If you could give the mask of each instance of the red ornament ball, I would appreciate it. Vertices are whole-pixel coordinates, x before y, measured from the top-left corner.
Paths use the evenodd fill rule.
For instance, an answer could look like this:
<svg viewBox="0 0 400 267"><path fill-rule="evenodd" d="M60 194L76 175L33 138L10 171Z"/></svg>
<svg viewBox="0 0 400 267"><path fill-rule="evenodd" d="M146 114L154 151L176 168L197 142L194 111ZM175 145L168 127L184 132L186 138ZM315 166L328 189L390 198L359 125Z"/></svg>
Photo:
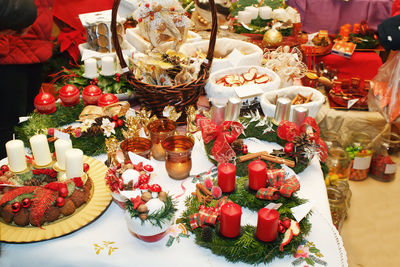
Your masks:
<svg viewBox="0 0 400 267"><path fill-rule="evenodd" d="M101 90L98 86L94 85L89 85L85 87L82 92L82 97L85 105L97 105L99 99L102 95L102 91Z"/></svg>
<svg viewBox="0 0 400 267"><path fill-rule="evenodd" d="M77 138L81 137L82 133L82 132L81 128L76 128L75 130L74 128L73 135L76 139Z"/></svg>
<svg viewBox="0 0 400 267"><path fill-rule="evenodd" d="M73 106L79 103L80 95L79 90L73 85L67 84L62 87L59 92L59 96L64 106Z"/></svg>
<svg viewBox="0 0 400 267"><path fill-rule="evenodd" d="M21 206L22 205L18 202L14 202L11 207L12 211L12 212L17 213L19 210L20 212Z"/></svg>
<svg viewBox="0 0 400 267"><path fill-rule="evenodd" d="M61 207L65 205L65 199L62 197L57 197L56 201L56 205L59 207Z"/></svg>
<svg viewBox="0 0 400 267"><path fill-rule="evenodd" d="M289 219L287 219L283 221L282 224L285 228L290 228L291 224L291 220Z"/></svg>
<svg viewBox="0 0 400 267"><path fill-rule="evenodd" d="M149 172L153 172L153 167L150 165L146 165L142 168L146 171Z"/></svg>
<svg viewBox="0 0 400 267"><path fill-rule="evenodd" d="M118 115L113 115L112 119L114 120L112 121L117 121L118 119Z"/></svg>
<svg viewBox="0 0 400 267"><path fill-rule="evenodd" d="M68 194L68 190L66 185L64 184L65 185L60 187L58 193L59 191L59 196L65 198Z"/></svg>
<svg viewBox="0 0 400 267"><path fill-rule="evenodd" d="M156 193L161 192L161 188L160 185L156 184L152 184L154 185L151 185L150 190L153 192L158 192Z"/></svg>
<svg viewBox="0 0 400 267"><path fill-rule="evenodd" d="M21 203L22 205L22 207L27 208L31 205L31 200L28 198L24 198Z"/></svg>
<svg viewBox="0 0 400 267"><path fill-rule="evenodd" d="M103 107L107 106L111 104L117 103L119 101L117 97L114 94L110 93L106 93L99 98L98 102L98 106Z"/></svg>
<svg viewBox="0 0 400 267"><path fill-rule="evenodd" d="M242 152L244 155L248 154L248 149L247 145L243 145L242 148Z"/></svg>
<svg viewBox="0 0 400 267"><path fill-rule="evenodd" d="M87 163L83 163L83 170L84 172L88 172L88 171L90 167L91 166Z"/></svg>
<svg viewBox="0 0 400 267"><path fill-rule="evenodd" d="M55 128L49 128L48 131L48 135L50 136L54 136Z"/></svg>
<svg viewBox="0 0 400 267"><path fill-rule="evenodd" d="M290 154L292 153L294 148L294 144L290 142L289 142L285 144L284 151L286 154Z"/></svg>
<svg viewBox="0 0 400 267"><path fill-rule="evenodd" d="M124 121L122 119L118 119L117 121L117 125L120 127L124 125Z"/></svg>
<svg viewBox="0 0 400 267"><path fill-rule="evenodd" d="M149 5L151 4L147 3L145 4L146 8L149 8L151 6Z"/></svg>
<svg viewBox="0 0 400 267"><path fill-rule="evenodd" d="M42 114L50 114L56 111L56 104L54 96L48 93L40 93L35 97L34 101L34 105L37 111Z"/></svg>
<svg viewBox="0 0 400 267"><path fill-rule="evenodd" d="M5 164L1 166L0 169L4 174L6 172L9 171L9 168L7 164L6 166Z"/></svg>
<svg viewBox="0 0 400 267"><path fill-rule="evenodd" d="M149 182L150 178L149 176L145 174L141 174L139 177L139 184L147 184Z"/></svg>

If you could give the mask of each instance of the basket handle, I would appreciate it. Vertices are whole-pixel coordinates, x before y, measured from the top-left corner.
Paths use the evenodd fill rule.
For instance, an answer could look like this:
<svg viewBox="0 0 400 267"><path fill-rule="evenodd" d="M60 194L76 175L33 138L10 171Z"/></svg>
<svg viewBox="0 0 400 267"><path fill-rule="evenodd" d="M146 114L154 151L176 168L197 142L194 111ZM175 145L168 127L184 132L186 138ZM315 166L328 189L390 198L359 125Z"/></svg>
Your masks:
<svg viewBox="0 0 400 267"><path fill-rule="evenodd" d="M205 67L207 72L210 68L212 63L215 46L218 27L217 11L215 3L215 0L209 0L210 5L211 7L212 23L210 37L209 45L206 59L209 60L208 61ZM111 25L112 39L115 50L120 62L121 67L123 72L128 72L125 71L128 66L123 57L121 47L118 41L116 28L117 22L116 24L117 13L121 0L115 0L112 9L112 16Z"/></svg>

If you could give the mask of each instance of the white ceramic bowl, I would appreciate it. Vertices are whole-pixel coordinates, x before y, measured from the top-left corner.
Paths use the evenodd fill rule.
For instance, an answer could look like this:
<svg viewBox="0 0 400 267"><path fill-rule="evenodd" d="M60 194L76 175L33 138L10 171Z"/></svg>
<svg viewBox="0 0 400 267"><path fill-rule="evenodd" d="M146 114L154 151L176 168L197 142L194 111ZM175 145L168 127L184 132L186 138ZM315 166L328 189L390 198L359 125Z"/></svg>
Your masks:
<svg viewBox="0 0 400 267"><path fill-rule="evenodd" d="M216 40L214 56L211 68L211 73L222 69L240 66L248 66L246 65L260 66L263 56L263 52L261 48L251 43L243 41L227 38L220 38ZM179 51L186 55L191 57L195 57L197 52L200 51L205 54L207 54L209 44L209 40L204 40L197 42L188 44L188 43L182 45ZM241 53L236 56L232 56L231 58L227 57L235 48Z"/></svg>
<svg viewBox="0 0 400 267"><path fill-rule="evenodd" d="M229 87L217 84L216 83L219 79L227 75L232 74L240 74L245 73L251 68L256 68L258 75L262 74L266 74L272 78L272 81L268 82L264 84L251 84L240 86L240 90L247 91L251 94L256 91L265 92L278 89L280 82L280 78L276 73L269 69L264 67L254 66L242 66L238 67L224 69L214 72L211 74L205 87L205 89L208 98L228 99L230 97L237 96L235 89L236 87Z"/></svg>
<svg viewBox="0 0 400 267"><path fill-rule="evenodd" d="M311 102L304 104L292 105L291 108L290 121L292 121L293 108L298 107L304 107L308 109L308 116L315 118L325 100L325 96L317 90L309 87L299 86L291 86L281 89L267 92L262 95L260 101L261 107L265 116L270 117L274 117L276 105L272 103L274 103L276 95L279 97L287 97L292 99L299 93L305 96L309 96L312 92Z"/></svg>

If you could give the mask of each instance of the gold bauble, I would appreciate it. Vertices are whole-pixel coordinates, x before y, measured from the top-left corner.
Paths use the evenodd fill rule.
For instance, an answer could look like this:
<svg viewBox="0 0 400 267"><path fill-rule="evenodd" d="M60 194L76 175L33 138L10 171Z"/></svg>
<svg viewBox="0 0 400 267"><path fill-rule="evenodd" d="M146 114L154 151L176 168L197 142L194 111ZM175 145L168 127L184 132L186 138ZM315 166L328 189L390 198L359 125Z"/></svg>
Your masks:
<svg viewBox="0 0 400 267"><path fill-rule="evenodd" d="M267 47L276 47L280 45L283 39L283 37L281 33L278 30L274 29L269 29L271 30L266 31L263 37L263 45L265 45Z"/></svg>

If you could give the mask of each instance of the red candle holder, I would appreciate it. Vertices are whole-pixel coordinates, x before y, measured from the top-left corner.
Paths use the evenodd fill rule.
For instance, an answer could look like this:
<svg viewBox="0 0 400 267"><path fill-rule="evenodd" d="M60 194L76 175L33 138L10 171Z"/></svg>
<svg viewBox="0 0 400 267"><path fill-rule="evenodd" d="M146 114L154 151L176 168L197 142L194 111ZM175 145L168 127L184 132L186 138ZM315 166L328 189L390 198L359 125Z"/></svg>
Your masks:
<svg viewBox="0 0 400 267"><path fill-rule="evenodd" d="M152 146L152 142L148 139L141 137L132 137L121 142L120 147L124 155L126 161L127 159L128 161L129 157L128 152L132 152L140 156L150 159L150 153Z"/></svg>
<svg viewBox="0 0 400 267"><path fill-rule="evenodd" d="M258 213L258 218L256 232L256 237L260 240L266 242L270 242L275 240L277 236L278 227L279 221L279 214L277 210L273 209L261 208Z"/></svg>
<svg viewBox="0 0 400 267"><path fill-rule="evenodd" d="M236 184L236 166L230 163L223 163L218 166L218 182L217 180L218 185L224 193L229 193L235 190Z"/></svg>
<svg viewBox="0 0 400 267"><path fill-rule="evenodd" d="M119 101L117 97L114 94L110 93L106 93L101 96L98 101L98 106L103 107L116 103Z"/></svg>
<svg viewBox="0 0 400 267"><path fill-rule="evenodd" d="M260 160L253 160L248 166L249 185L250 189L257 191L261 188L265 188L266 186L267 181L266 176L267 168L266 163Z"/></svg>
<svg viewBox="0 0 400 267"><path fill-rule="evenodd" d="M162 141L162 146L166 153L166 160L165 165L169 176L174 179L179 180L187 178L189 175L192 167L191 152L194 145L194 141L190 138L186 136L178 135L168 137Z"/></svg>
<svg viewBox="0 0 400 267"><path fill-rule="evenodd" d="M34 101L34 105L37 111L38 112L42 114L50 114L56 111L56 105L54 96L48 93L40 93L35 97Z"/></svg>
<svg viewBox="0 0 400 267"><path fill-rule="evenodd" d="M82 98L84 102L85 105L97 105L99 99L102 95L102 91L101 90L98 86L94 85L89 85L85 87L82 92Z"/></svg>
<svg viewBox="0 0 400 267"><path fill-rule="evenodd" d="M237 237L240 233L241 228L240 227L241 218L242 212L241 206L235 203L231 202L229 202L222 206L221 210L220 219L220 226L219 230L220 234L224 236L229 238L233 238Z"/></svg>
<svg viewBox="0 0 400 267"><path fill-rule="evenodd" d="M63 105L68 107L69 106L73 106L79 103L80 95L79 90L73 85L67 84L62 87L59 92L59 96L61 100Z"/></svg>
<svg viewBox="0 0 400 267"><path fill-rule="evenodd" d="M161 119L150 122L147 127L150 133L150 137L153 145L152 150L152 154L153 158L160 161L164 161L166 155L161 143L164 139L170 136L174 135L174 134L176 127L175 122L171 120L167 119Z"/></svg>

